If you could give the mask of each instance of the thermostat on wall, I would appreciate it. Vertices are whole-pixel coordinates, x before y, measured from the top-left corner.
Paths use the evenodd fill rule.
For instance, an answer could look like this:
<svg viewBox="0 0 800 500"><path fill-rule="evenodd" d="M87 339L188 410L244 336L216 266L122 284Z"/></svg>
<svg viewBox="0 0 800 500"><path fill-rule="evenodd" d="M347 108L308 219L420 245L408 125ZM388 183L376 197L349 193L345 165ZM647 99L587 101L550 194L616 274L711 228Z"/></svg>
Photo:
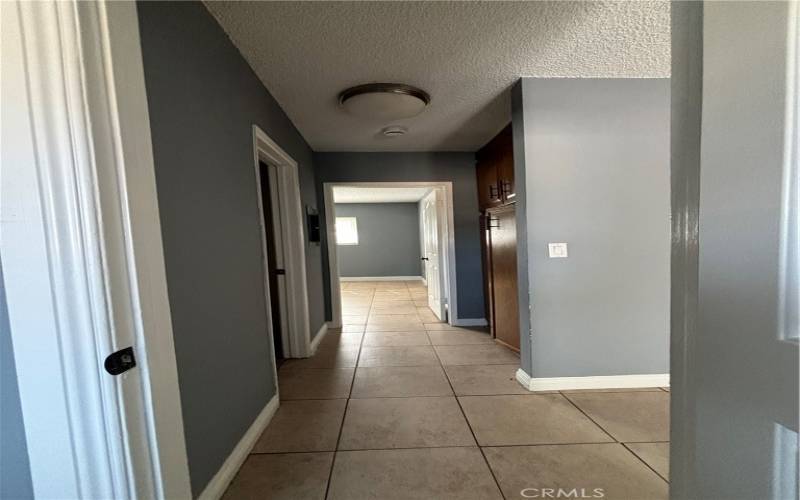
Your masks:
<svg viewBox="0 0 800 500"><path fill-rule="evenodd" d="M549 258L564 258L568 257L568 250L567 243L548 243Z"/></svg>

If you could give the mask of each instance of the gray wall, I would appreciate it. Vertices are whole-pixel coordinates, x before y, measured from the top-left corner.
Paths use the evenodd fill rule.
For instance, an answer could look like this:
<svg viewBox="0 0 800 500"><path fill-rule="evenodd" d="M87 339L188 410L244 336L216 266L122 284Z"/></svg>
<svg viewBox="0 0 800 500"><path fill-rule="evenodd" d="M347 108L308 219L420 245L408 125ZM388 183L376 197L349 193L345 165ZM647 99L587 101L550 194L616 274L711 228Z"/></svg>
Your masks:
<svg viewBox="0 0 800 500"><path fill-rule="evenodd" d="M531 297L532 371L533 377L560 377L668 373L669 329L670 187L669 170L669 79L544 79L524 78L514 118L524 121L524 152L514 159L524 162L525 188L529 292ZM548 259L547 242L568 242L569 258Z"/></svg>
<svg viewBox="0 0 800 500"><path fill-rule="evenodd" d="M199 2L138 3L142 49L155 160L155 168L186 439L193 492L199 494L274 393L266 313L259 219L253 161L252 124L257 124L299 163L303 204L316 206L311 150L205 7ZM308 284L312 335L324 322L319 246L307 245Z"/></svg>
<svg viewBox="0 0 800 500"><path fill-rule="evenodd" d="M17 378L13 350L1 264L0 265L0 499L24 499L33 498L33 494L25 433L17 382Z"/></svg>
<svg viewBox="0 0 800 500"><path fill-rule="evenodd" d="M318 186L318 196L322 207L323 192L322 185L327 182L452 181L453 185L458 305L458 317L463 318L484 318L484 310L480 245L479 213L478 209L474 153L436 152L432 153L314 153L314 164ZM326 247L323 243L323 269L325 273L326 315L331 318ZM324 214L320 220L324 227Z"/></svg>
<svg viewBox="0 0 800 500"><path fill-rule="evenodd" d="M418 202L412 203L357 203L337 204L335 208L337 216L357 218L359 245L342 245L337 247L337 252L340 276L349 277L420 276L420 227Z"/></svg>

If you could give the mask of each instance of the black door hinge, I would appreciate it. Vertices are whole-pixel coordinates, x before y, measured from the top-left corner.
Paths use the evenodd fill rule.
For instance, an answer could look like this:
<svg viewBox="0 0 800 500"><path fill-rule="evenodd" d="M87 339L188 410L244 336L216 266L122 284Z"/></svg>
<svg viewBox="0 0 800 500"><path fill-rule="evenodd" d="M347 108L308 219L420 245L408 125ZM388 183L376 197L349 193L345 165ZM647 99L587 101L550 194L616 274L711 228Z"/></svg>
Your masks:
<svg viewBox="0 0 800 500"><path fill-rule="evenodd" d="M128 347L110 354L105 360L104 365L107 372L113 375L118 375L127 371L136 366L136 362L133 349L132 347Z"/></svg>

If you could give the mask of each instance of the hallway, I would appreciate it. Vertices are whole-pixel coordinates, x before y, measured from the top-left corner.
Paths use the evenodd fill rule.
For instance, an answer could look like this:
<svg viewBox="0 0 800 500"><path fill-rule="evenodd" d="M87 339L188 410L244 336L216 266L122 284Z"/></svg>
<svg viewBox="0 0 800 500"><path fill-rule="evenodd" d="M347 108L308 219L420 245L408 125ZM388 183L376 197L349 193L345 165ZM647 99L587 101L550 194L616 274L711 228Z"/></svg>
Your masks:
<svg viewBox="0 0 800 500"><path fill-rule="evenodd" d="M518 355L494 343L484 331L452 327L437 320L426 305L426 288L419 282L344 282L342 288L344 326L340 331L329 331L315 357L287 361L279 371L281 406L227 491L225 499L257 498L286 499L439 498L515 498L546 493L545 488L584 489L587 495L601 487L606 498L653 499L667 498L668 411L669 393L663 389L529 393L514 380Z"/></svg>

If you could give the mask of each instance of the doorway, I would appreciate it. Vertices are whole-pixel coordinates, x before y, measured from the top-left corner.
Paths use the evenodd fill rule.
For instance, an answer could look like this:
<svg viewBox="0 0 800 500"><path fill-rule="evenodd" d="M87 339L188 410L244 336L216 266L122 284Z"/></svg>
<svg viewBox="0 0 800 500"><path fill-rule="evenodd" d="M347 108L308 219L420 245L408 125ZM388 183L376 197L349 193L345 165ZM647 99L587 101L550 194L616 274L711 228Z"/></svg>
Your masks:
<svg viewBox="0 0 800 500"><path fill-rule="evenodd" d="M277 368L281 366L285 358L283 343L284 332L288 330L281 324L287 319L281 307L285 302L285 284L278 278L285 275L285 269L280 268L278 263L281 246L277 241L280 237L280 231L275 229L280 223L280 215L279 208L274 202L277 197L277 192L273 190L275 174L274 168L263 161L259 161L261 204L264 221L264 238L267 251L266 255L265 270L271 316L271 322L273 333L272 337Z"/></svg>
<svg viewBox="0 0 800 500"><path fill-rule="evenodd" d="M443 203L440 189L433 189L420 203L421 241L424 278L427 289L428 306L438 319L443 322L447 322L447 309L446 292L443 293L442 286L444 282L444 268L442 264L443 260L440 243L442 240L440 216L444 211L440 209Z"/></svg>
<svg viewBox="0 0 800 500"><path fill-rule="evenodd" d="M329 261L332 316L331 327L342 327L342 282L355 281L402 281L419 284L415 288L414 306L425 306L432 321L458 324L455 267L455 245L453 233L452 187L450 182L397 182L355 183L325 183L324 188ZM413 233L399 231L404 225L411 226L413 221L403 223L386 221L371 229L358 217L353 217L352 207L358 204L372 203L385 204L393 202L411 204L414 211ZM371 262L385 266L391 259L394 272L380 272L381 266L364 269ZM396 261L398 257L413 257L415 264L400 268ZM371 246L367 244L370 237L384 246ZM405 248L410 240L416 242L416 248ZM387 245L388 240L395 240L394 245ZM354 270L354 262L359 265Z"/></svg>

